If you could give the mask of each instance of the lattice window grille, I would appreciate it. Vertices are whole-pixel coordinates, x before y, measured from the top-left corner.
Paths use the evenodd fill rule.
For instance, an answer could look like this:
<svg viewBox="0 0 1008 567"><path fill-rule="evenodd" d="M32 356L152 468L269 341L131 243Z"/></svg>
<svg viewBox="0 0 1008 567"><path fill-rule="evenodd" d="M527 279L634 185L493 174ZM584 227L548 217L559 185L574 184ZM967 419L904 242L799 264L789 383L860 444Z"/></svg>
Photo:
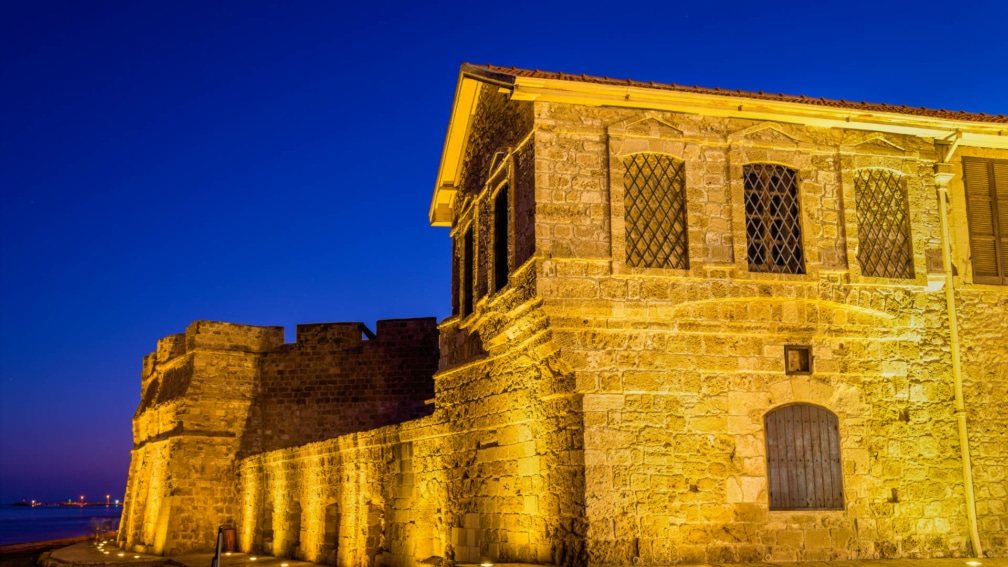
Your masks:
<svg viewBox="0 0 1008 567"><path fill-rule="evenodd" d="M688 268L688 235L685 190L685 167L684 162L665 155L650 153L628 155L624 160L625 169L624 182L625 191L626 261L627 266L684 269Z"/></svg>
<svg viewBox="0 0 1008 567"><path fill-rule="evenodd" d="M883 169L860 170L855 180L855 195L859 242L857 256L863 275L875 277L900 278L908 279L914 277L911 236L907 198L897 173Z"/></svg>
<svg viewBox="0 0 1008 567"><path fill-rule="evenodd" d="M786 167L772 164L750 164L743 167L745 200L748 262L750 271L795 274L805 274L801 234L796 171Z"/></svg>

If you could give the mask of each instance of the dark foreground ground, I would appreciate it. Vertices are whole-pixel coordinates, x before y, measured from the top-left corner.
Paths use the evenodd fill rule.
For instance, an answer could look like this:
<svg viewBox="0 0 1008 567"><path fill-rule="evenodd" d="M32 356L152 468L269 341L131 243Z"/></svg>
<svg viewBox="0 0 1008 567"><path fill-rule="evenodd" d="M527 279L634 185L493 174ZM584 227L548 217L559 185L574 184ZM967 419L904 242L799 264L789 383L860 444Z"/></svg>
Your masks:
<svg viewBox="0 0 1008 567"><path fill-rule="evenodd" d="M105 545L100 546L86 538L72 540L59 540L34 544L21 544L22 549L12 549L20 546L0 546L0 567L32 567L37 563L42 567L210 567L213 553L197 553L166 557L124 552L113 546L114 538L106 540ZM710 564L692 566L680 565L673 567L1008 567L1008 558L988 558L982 559L956 558L952 559L902 559L788 563ZM234 553L221 557L220 567L319 567L315 564L283 558ZM523 564L498 563L495 567L537 567Z"/></svg>
<svg viewBox="0 0 1008 567"><path fill-rule="evenodd" d="M93 536L79 536L79 537L15 544L0 546L0 567L32 567L37 565L39 559L43 554L58 549L81 543L86 543L93 539ZM114 539L115 533L105 536Z"/></svg>

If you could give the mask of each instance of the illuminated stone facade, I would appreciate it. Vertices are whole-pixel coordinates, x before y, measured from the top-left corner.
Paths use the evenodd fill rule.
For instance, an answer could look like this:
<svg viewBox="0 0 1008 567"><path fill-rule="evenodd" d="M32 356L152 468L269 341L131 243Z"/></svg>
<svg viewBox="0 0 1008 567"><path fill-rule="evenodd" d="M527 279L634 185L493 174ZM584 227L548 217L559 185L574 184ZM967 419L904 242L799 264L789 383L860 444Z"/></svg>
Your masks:
<svg viewBox="0 0 1008 567"><path fill-rule="evenodd" d="M461 74L431 210L432 224L451 227L453 316L439 323L440 361L427 367L434 405L421 405L424 377L396 364L381 372L382 380L417 385L382 422L351 421L361 415L347 401L374 379L347 382L344 397L309 395L312 412L297 415L298 404L261 408L284 391L257 382L281 345L277 330L198 322L181 338L165 338L146 364L121 542L162 552L210 546L218 522L236 527L239 549L339 565L415 565L435 557L468 564L485 560L564 565L611 565L959 556L1008 554L1008 417L1008 287L975 282L976 205L968 203L962 159L1008 160L1008 119L618 81L466 65ZM148 384L184 367L209 379L224 373L242 385L189 398L186 413L215 419L205 431L232 431L238 437L170 435L182 410L170 397L150 401ZM250 334L238 349L198 348L206 324ZM212 511L169 478L190 478ZM775 418L784 414L829 416L791 422ZM206 519L195 522L184 516L189 505ZM342 366L343 353L316 364ZM265 415L275 428L249 428ZM340 421L318 421L325 413L344 415ZM226 448L198 454L211 441Z"/></svg>

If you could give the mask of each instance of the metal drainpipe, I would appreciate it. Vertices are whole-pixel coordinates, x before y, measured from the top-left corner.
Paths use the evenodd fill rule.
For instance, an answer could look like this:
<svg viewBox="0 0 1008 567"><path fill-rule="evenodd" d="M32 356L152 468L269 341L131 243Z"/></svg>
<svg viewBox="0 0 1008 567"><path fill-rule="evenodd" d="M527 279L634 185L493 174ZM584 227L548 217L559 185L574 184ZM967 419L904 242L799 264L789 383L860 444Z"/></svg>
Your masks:
<svg viewBox="0 0 1008 567"><path fill-rule="evenodd" d="M941 227L942 228L943 264L945 279L945 291L949 324L951 353L955 395L955 406L961 450L968 519L970 527L970 533L974 554L978 558L984 557L978 530L975 495L967 431L964 401L956 303L954 293L954 281L952 269L950 229L948 219L948 183L954 174L941 166L946 165L952 154L951 150L942 164L937 164L935 177L937 186Z"/></svg>

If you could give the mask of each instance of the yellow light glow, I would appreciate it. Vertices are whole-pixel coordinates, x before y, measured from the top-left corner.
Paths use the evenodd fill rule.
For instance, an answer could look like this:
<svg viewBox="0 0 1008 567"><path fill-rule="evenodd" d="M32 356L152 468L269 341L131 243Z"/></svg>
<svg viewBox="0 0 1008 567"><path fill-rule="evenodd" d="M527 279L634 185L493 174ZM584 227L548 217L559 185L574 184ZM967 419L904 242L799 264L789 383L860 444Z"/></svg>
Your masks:
<svg viewBox="0 0 1008 567"><path fill-rule="evenodd" d="M229 557L232 555L232 552L226 552L225 555Z"/></svg>
<svg viewBox="0 0 1008 567"><path fill-rule="evenodd" d="M134 559L138 559L141 557L138 555L134 555L133 557Z"/></svg>
<svg viewBox="0 0 1008 567"><path fill-rule="evenodd" d="M289 563L281 563L281 567L288 567L289 565Z"/></svg>
<svg viewBox="0 0 1008 567"><path fill-rule="evenodd" d="M480 565L480 567L492 567L495 565L491 562L482 562Z"/></svg>
<svg viewBox="0 0 1008 567"><path fill-rule="evenodd" d="M118 557L124 557L124 553L118 553L118 555L117 553Z"/></svg>
<svg viewBox="0 0 1008 567"><path fill-rule="evenodd" d="M257 557L249 557L250 561L256 561L257 559Z"/></svg>
<svg viewBox="0 0 1008 567"><path fill-rule="evenodd" d="M978 561L967 561L966 564L971 566L974 567L982 565L982 563Z"/></svg>

